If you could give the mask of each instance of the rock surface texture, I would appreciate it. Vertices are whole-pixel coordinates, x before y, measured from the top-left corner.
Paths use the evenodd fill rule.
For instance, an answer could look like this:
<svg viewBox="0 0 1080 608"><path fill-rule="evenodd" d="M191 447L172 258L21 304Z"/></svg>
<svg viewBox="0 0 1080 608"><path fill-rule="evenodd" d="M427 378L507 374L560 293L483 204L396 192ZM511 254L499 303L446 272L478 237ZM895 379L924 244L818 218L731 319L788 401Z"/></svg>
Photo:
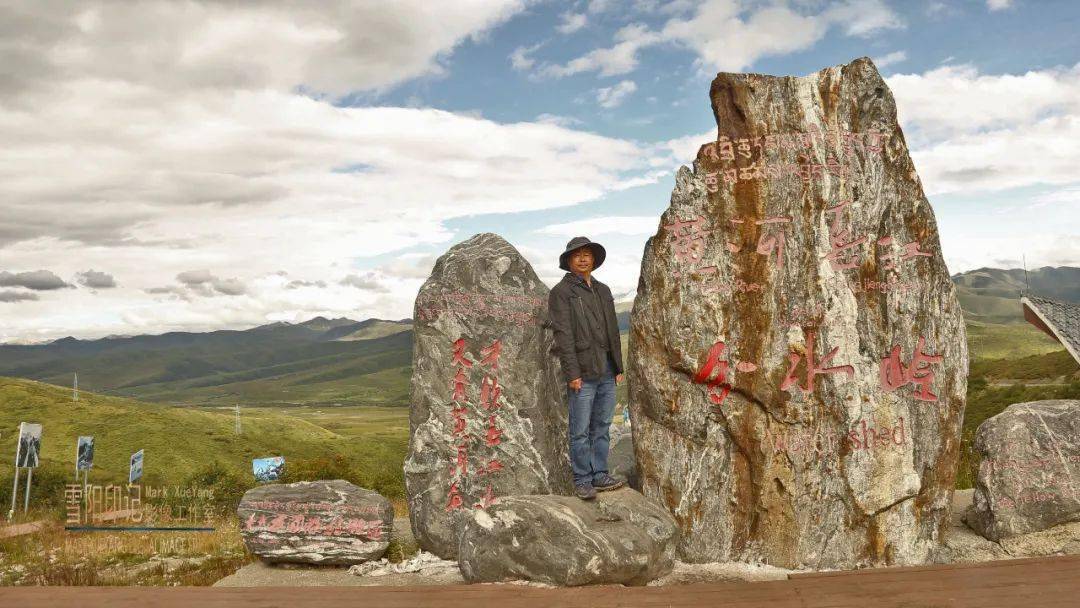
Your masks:
<svg viewBox="0 0 1080 608"><path fill-rule="evenodd" d="M682 529L678 556L687 562L757 561L788 568L836 568L921 563L929 559L948 524L960 439L968 360L963 317L942 255L935 221L897 122L893 97L871 61L865 58L800 78L720 73L709 91L719 136L700 148L692 170L680 167L669 207L646 246L631 320L628 377L636 453L644 495L662 501Z"/></svg>
<svg viewBox="0 0 1080 608"><path fill-rule="evenodd" d="M987 539L998 541L1018 535L1045 530L1060 524L1080 521L1080 400L1046 400L1011 405L1001 413L983 422L976 433L974 447L981 460L977 477L972 508L967 517L968 524Z"/></svg>
<svg viewBox="0 0 1080 608"><path fill-rule="evenodd" d="M487 510L474 510L463 531L458 555L461 572L466 582L488 582L526 580L558 585L615 584L641 585L671 572L674 562L674 550L678 531L670 514L660 505L629 488L600 493L594 501L583 501L575 497L549 495L509 496Z"/></svg>
<svg viewBox="0 0 1080 608"><path fill-rule="evenodd" d="M626 480L628 486L640 491L640 480L638 475L632 439L632 427L628 424L613 423L609 427L609 458L608 462L609 474L617 478Z"/></svg>
<svg viewBox="0 0 1080 608"><path fill-rule="evenodd" d="M393 522L393 509L390 501L376 492L356 486L344 480L331 480L256 487L246 492L238 506L237 514L240 520L242 537L249 551L267 561L335 565L350 565L380 558L389 546Z"/></svg>
<svg viewBox="0 0 1080 608"><path fill-rule="evenodd" d="M414 310L414 344L409 450L404 464L406 490L413 534L422 549L448 559L456 557L460 528L476 508L487 508L501 496L512 494L569 494L572 490L567 445L566 397L557 359L551 352L555 339L542 327L547 318L548 289L517 250L496 234L482 233L450 248L436 263L430 276L419 291Z"/></svg>

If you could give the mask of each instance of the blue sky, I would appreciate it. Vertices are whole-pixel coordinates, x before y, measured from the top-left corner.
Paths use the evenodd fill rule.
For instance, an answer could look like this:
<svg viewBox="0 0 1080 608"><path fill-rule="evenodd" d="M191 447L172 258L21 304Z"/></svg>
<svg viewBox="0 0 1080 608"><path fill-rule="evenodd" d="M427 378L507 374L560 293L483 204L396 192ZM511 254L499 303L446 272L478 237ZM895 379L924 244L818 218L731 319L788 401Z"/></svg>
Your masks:
<svg viewBox="0 0 1080 608"><path fill-rule="evenodd" d="M583 233L607 245L610 261L596 274L620 296L632 297L644 244L669 200L674 172L715 132L707 91L717 70L800 76L865 55L874 59L896 97L902 128L936 214L950 272L993 266L1080 265L1080 42L1080 3L1056 1L708 0L703 2L474 0L436 5L416 0L341 3L307 11L284 1L239 5L208 0L183 3L16 3L0 10L12 28L0 57L12 69L0 83L0 141L9 152L0 163L0 309L0 342L245 327L278 320L301 321L316 315L404 318L438 254L478 232L496 231L520 249L550 286L562 275L554 263L568 238Z"/></svg>

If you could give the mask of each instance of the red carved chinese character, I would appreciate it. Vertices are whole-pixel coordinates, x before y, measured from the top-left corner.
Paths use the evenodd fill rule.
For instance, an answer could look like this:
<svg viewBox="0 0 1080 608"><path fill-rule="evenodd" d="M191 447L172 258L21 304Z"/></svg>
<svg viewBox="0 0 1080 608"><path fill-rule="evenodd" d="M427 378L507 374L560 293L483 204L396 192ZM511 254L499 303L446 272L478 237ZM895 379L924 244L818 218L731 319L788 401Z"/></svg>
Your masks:
<svg viewBox="0 0 1080 608"><path fill-rule="evenodd" d="M674 240L673 247L676 259L681 263L689 263L696 264L704 249L704 228L705 218L700 215L692 220L677 220L672 224L663 225L663 228L668 231Z"/></svg>
<svg viewBox="0 0 1080 608"><path fill-rule="evenodd" d="M763 232L759 238L756 252L767 256L775 249L777 252L777 269L782 272L784 264L784 253L786 234L781 227L779 240L775 235L770 235ZM755 225L770 224L782 224L792 222L790 217L773 217L755 221Z"/></svg>
<svg viewBox="0 0 1080 608"><path fill-rule="evenodd" d="M732 387L726 380L729 366L729 361L718 361L726 348L724 342L718 340L710 349L707 355L706 361L694 377L694 383L708 384L708 395L711 401L717 406L721 406ZM717 378L710 380L714 368L718 368Z"/></svg>
<svg viewBox="0 0 1080 608"><path fill-rule="evenodd" d="M900 258L902 261L910 259L914 257L932 257L931 253L924 252L920 250L920 243L913 241L903 245L904 250Z"/></svg>
<svg viewBox="0 0 1080 608"><path fill-rule="evenodd" d="M485 444L492 447L500 444L503 431L495 426L495 416L491 415L488 420L489 424L485 438Z"/></svg>
<svg viewBox="0 0 1080 608"><path fill-rule="evenodd" d="M279 514L271 521L266 526L267 530L273 532L283 532L286 522L287 514ZM169 513L168 519L171 520L171 513Z"/></svg>
<svg viewBox="0 0 1080 608"><path fill-rule="evenodd" d="M457 450L457 454L455 462L450 466L450 476L456 476L457 474L466 475L467 473L468 460L467 445L467 441L463 441L462 443L456 446Z"/></svg>
<svg viewBox="0 0 1080 608"><path fill-rule="evenodd" d="M838 352L839 347L834 347L819 362L815 362L815 332L809 329L806 333L806 378L802 387L805 392L809 393L813 392L815 376L821 374L831 374L841 372L847 373L850 379L854 374L854 368L851 364L831 367L825 367ZM795 372L802 358L799 354L792 352L789 356L790 366L780 388L788 392L792 384L797 384Z"/></svg>
<svg viewBox="0 0 1080 608"><path fill-rule="evenodd" d="M914 353L909 366L904 366L901 360L901 347L895 344L889 356L882 360L880 368L880 387L887 392L891 392L903 386L914 384L920 387L914 394L915 398L922 401L937 402L939 397L930 391L935 375L929 364L943 362L943 356L924 353L925 337L920 336Z"/></svg>
<svg viewBox="0 0 1080 608"><path fill-rule="evenodd" d="M495 503L496 499L491 485L489 483L484 494L481 498L480 502L475 503L473 507L485 509Z"/></svg>
<svg viewBox="0 0 1080 608"><path fill-rule="evenodd" d="M915 257L932 257L931 253L924 252L920 250L920 245L916 240L903 245L903 250L898 258L893 252L879 257L887 263L882 267L886 270L896 269L897 261L905 261ZM893 243L892 237L884 237L877 242L882 245L888 245Z"/></svg>
<svg viewBox="0 0 1080 608"><path fill-rule="evenodd" d="M454 350L453 353L453 364L465 367L466 368L471 368L472 362L467 360L464 356L465 352L465 342L464 338L460 338L453 343Z"/></svg>
<svg viewBox="0 0 1080 608"><path fill-rule="evenodd" d="M851 241L850 229L841 227L841 220L844 210L851 204L852 200L845 200L830 208L826 209L826 213L834 214L829 227L831 251L826 256L835 271L857 267L858 262L854 257L855 252L851 250L867 241L866 237Z"/></svg>
<svg viewBox="0 0 1080 608"><path fill-rule="evenodd" d="M453 391L452 401L465 401L466 398L465 393L465 389L466 377L462 368L459 368L452 381Z"/></svg>
<svg viewBox="0 0 1080 608"><path fill-rule="evenodd" d="M286 527L286 532L291 533L299 533L304 529L305 523L305 517L302 513L298 515L293 515Z"/></svg>
<svg viewBox="0 0 1080 608"><path fill-rule="evenodd" d="M499 386L497 378L489 377L485 376L482 380L481 386L480 401L483 408L490 410L498 407L498 399L501 393L501 387Z"/></svg>
<svg viewBox="0 0 1080 608"><path fill-rule="evenodd" d="M500 340L494 340L490 346L484 347L481 350L482 359L481 361L481 365L490 365L492 370L498 370L498 361L502 346Z"/></svg>
<svg viewBox="0 0 1080 608"><path fill-rule="evenodd" d="M325 533L329 535L336 535L341 534L344 529L344 521L342 516L338 515L333 517L324 527Z"/></svg>
<svg viewBox="0 0 1080 608"><path fill-rule="evenodd" d="M452 413L454 420L454 425L452 433L456 436L464 433L466 428L466 420L464 416L467 411L466 406L457 406L452 409Z"/></svg>
<svg viewBox="0 0 1080 608"><path fill-rule="evenodd" d="M489 474L497 472L503 470L504 466L500 460L496 458L494 458L486 464L481 470L479 474Z"/></svg>
<svg viewBox="0 0 1080 608"><path fill-rule="evenodd" d="M451 483L450 489L447 496L448 500L445 510L447 512L461 508L463 504L463 499L459 491L457 481Z"/></svg>

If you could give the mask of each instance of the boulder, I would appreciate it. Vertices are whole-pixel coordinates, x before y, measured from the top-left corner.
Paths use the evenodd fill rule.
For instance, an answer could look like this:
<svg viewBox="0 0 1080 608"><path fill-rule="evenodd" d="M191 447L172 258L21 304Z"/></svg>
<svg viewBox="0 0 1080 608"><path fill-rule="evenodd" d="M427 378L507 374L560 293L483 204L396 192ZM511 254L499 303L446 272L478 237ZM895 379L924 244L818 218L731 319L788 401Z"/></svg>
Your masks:
<svg viewBox="0 0 1080 608"><path fill-rule="evenodd" d="M943 258L935 220L897 122L894 98L871 61L864 58L799 78L720 73L710 91L718 138L701 146L692 169L679 168L669 206L645 248L630 326L627 379L642 492L668 507L681 528L679 557L686 562L753 561L789 568L835 568L922 563L930 557L948 523L959 448L968 359L963 317Z"/></svg>
<svg viewBox="0 0 1080 608"><path fill-rule="evenodd" d="M390 543L393 521L393 509L389 500L374 491L358 487L346 481L339 480L304 482L260 486L247 491L240 502L237 510L242 538L250 552L269 562L284 562L331 565L350 565L381 558Z"/></svg>
<svg viewBox="0 0 1080 608"><path fill-rule="evenodd" d="M564 586L592 584L616 584L641 585L670 573L674 563L674 549L678 532L674 520L664 508L633 490L625 488L601 493L592 501L556 495L505 496L489 509L473 511L463 530L459 550L459 566L466 582L489 582L526 580Z"/></svg>
<svg viewBox="0 0 1080 608"><path fill-rule="evenodd" d="M630 487L640 491L640 481L637 474L637 469L633 446L632 425L624 423L614 423L609 426L609 453L608 466L610 475L625 480Z"/></svg>
<svg viewBox="0 0 1080 608"><path fill-rule="evenodd" d="M989 540L999 541L1018 535L1045 530L1061 524L1080 521L1080 400L1046 400L1011 405L999 414L983 422L977 431L973 447L980 459L972 508L967 517L967 524Z"/></svg>
<svg viewBox="0 0 1080 608"><path fill-rule="evenodd" d="M551 333L545 330L548 289L517 250L498 235L484 232L452 247L436 261L431 275L418 292L414 312L414 345L409 450L403 467L413 534L422 549L449 560L456 556L459 530L474 509L487 507L498 497L511 494L571 494L572 486L567 444L566 396Z"/></svg>
<svg viewBox="0 0 1080 608"><path fill-rule="evenodd" d="M939 551L933 561L937 563L966 563L1019 558L1080 554L1080 521L1058 525L1044 530L1004 538L999 542L989 540L974 531L967 523L971 516L974 489L956 490L954 494L952 522Z"/></svg>

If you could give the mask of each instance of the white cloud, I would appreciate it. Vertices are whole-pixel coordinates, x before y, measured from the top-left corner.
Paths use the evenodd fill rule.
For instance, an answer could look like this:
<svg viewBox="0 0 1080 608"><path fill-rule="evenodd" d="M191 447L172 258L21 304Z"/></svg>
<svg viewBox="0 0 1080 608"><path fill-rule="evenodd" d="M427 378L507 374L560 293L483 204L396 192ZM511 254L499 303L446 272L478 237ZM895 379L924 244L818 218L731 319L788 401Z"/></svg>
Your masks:
<svg viewBox="0 0 1080 608"><path fill-rule="evenodd" d="M1077 180L1076 168L1080 162L1080 115L1047 118L1036 122L987 132L978 132L959 135L912 150L912 155L928 194L959 191L994 191L1038 184L1066 185Z"/></svg>
<svg viewBox="0 0 1080 608"><path fill-rule="evenodd" d="M556 27L557 31L563 34L571 34L583 28L587 23L587 15L582 13L565 12L561 16L561 23Z"/></svg>
<svg viewBox="0 0 1080 608"><path fill-rule="evenodd" d="M614 234L634 236L641 235L651 235L656 233L659 219L654 216L610 216L592 218L563 223L544 226L534 231L543 234L570 238L584 234L593 235Z"/></svg>
<svg viewBox="0 0 1080 608"><path fill-rule="evenodd" d="M0 54L8 70L6 86L24 84L44 74L66 78L99 78L179 91L196 88L253 89L268 87L283 89L301 84L316 91L338 94L356 90L384 89L419 76L443 73L442 59L464 40L477 37L525 8L525 0L468 0L451 3L433 3L420 0L401 0L390 3L373 0L319 4L319 10L284 0L253 3L189 2L140 2L104 1L88 7L76 2L37 2L29 0L0 11L0 19L10 27L5 34L8 43Z"/></svg>
<svg viewBox="0 0 1080 608"><path fill-rule="evenodd" d="M901 121L919 130L922 136L945 138L956 134L1028 123L1049 113L1080 113L1080 63L1070 69L1059 68L1028 72L1019 75L1005 74L983 75L973 65L945 65L921 74L897 74L889 77L887 81L896 98Z"/></svg>
<svg viewBox="0 0 1080 608"><path fill-rule="evenodd" d="M899 117L927 192L938 193L962 190L991 191L1037 184L1065 185L1077 180L1075 167L1080 166L1080 68L1079 64L1073 67L1031 71L1021 75L983 75L970 65L946 66L920 74L899 74L886 79L897 101Z"/></svg>
<svg viewBox="0 0 1080 608"><path fill-rule="evenodd" d="M363 259L421 245L444 247L455 237L442 222L472 214L534 210L574 205L649 179L649 151L635 143L543 122L504 123L429 108L339 107L321 96L297 93L298 84L335 91L379 87L428 72L452 48L445 42L433 56L392 38L433 28L436 39L458 40L500 19L518 3L474 2L471 8L425 5L412 19L401 19L407 4L395 5L372 23L385 25L397 14L395 33L357 24L353 15L336 21L283 5L139 3L126 12L109 3L80 14L37 2L1 21L10 27L1 53L9 66L0 86L0 246L5 269L38 269L72 277L88 268L107 268L119 286L94 294L86 288L41 293L38 299L6 304L19 310L0 321L0 341L246 326L316 315L402 317L428 268L376 268L373 275L387 291L358 289L338 283L344 275L365 276ZM330 59L325 41L339 34L387 41L386 49L355 41ZM188 280L207 279L188 286L172 278L194 269L206 271ZM388 62L396 66L392 75L376 67ZM318 66L323 59L351 65ZM326 85L327 70L341 77Z"/></svg>
<svg viewBox="0 0 1080 608"><path fill-rule="evenodd" d="M907 59L907 55L905 51L895 51L880 57L873 58L874 63L880 70L891 65L905 61Z"/></svg>
<svg viewBox="0 0 1080 608"><path fill-rule="evenodd" d="M1003 10L1009 8L1012 4L1012 0L987 0L987 6L990 11L998 11Z"/></svg>
<svg viewBox="0 0 1080 608"><path fill-rule="evenodd" d="M637 90L637 84L630 80L623 80L615 85L608 87L601 88L597 90L597 101L601 107L610 109L619 106L625 98Z"/></svg>
<svg viewBox="0 0 1080 608"><path fill-rule="evenodd" d="M577 125L583 124L583 121L577 118L568 116L558 115L547 113L542 113L535 118L534 120L539 123L550 124L568 128Z"/></svg>
<svg viewBox="0 0 1080 608"><path fill-rule="evenodd" d="M539 76L560 77L597 70L602 77L631 73L639 63L638 54L642 49L661 44L674 44L694 51L703 69L726 71L742 71L761 57L781 55L809 48L823 37L830 28L840 28L848 36L866 37L884 30L905 27L900 17L880 0L849 0L831 5L817 14L794 10L782 4L773 4L747 9L738 0L706 0L690 16L677 16L670 19L657 31L639 23L627 25L615 34L612 47L595 49L562 65L546 63L538 68Z"/></svg>
<svg viewBox="0 0 1080 608"><path fill-rule="evenodd" d="M637 54L639 50L662 41L661 35L650 31L644 24L636 23L625 26L616 32L614 38L616 43L613 47L596 49L563 65L545 64L539 70L540 76L561 77L597 70L601 76L612 76L624 74L636 69L638 62Z"/></svg>
<svg viewBox="0 0 1080 608"><path fill-rule="evenodd" d="M694 161L701 146L716 139L717 135L715 128L702 133L689 135L669 140L658 145L654 157L656 166L675 166L684 165L691 166Z"/></svg>
<svg viewBox="0 0 1080 608"><path fill-rule="evenodd" d="M534 66L536 62L530 55L542 46L543 42L530 46L519 46L511 53L510 58L512 68L518 71L528 71Z"/></svg>
<svg viewBox="0 0 1080 608"><path fill-rule="evenodd" d="M967 232L958 232L942 240L943 253L950 273L964 272L983 267L1018 267L1020 260L1026 259L1027 268L1037 268L1045 266L1080 266L1080 234L1028 233L1014 235L978 234Z"/></svg>

